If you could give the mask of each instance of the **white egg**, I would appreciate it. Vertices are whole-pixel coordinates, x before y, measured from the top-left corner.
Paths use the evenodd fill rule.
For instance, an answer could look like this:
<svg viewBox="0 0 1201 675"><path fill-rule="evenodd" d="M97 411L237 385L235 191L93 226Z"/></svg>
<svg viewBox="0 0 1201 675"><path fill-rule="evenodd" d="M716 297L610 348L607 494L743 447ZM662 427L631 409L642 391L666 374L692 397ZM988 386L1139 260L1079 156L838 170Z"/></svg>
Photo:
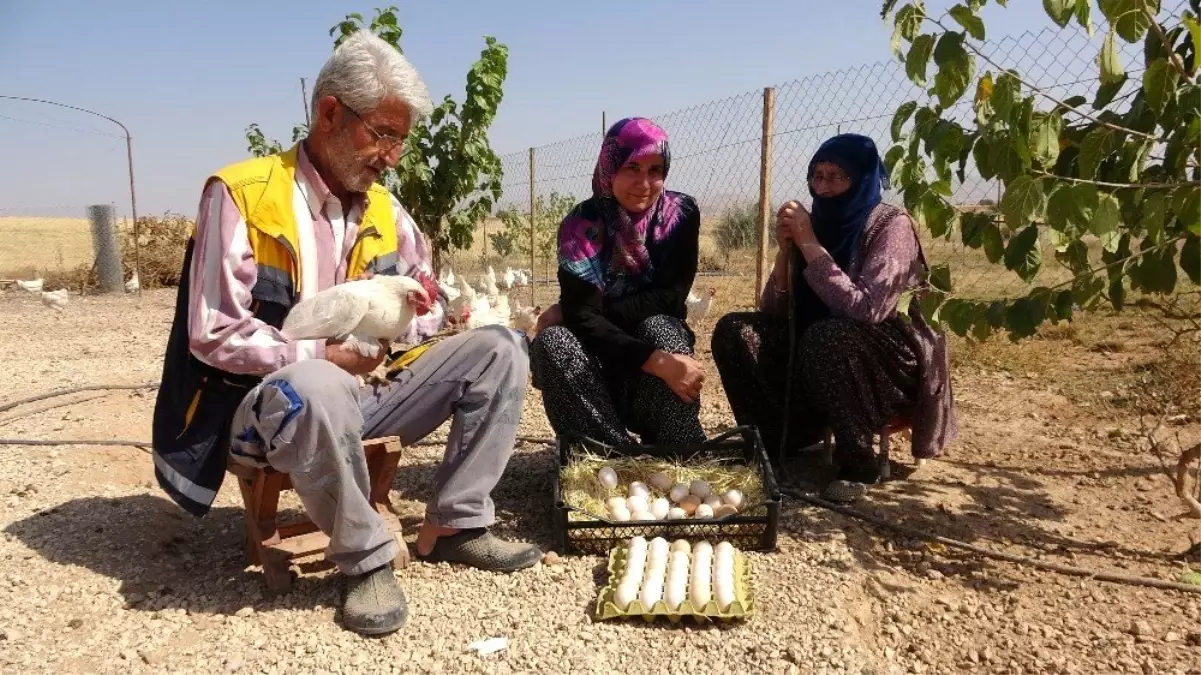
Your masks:
<svg viewBox="0 0 1201 675"><path fill-rule="evenodd" d="M650 476L649 480L649 484L656 489L660 491L666 491L671 487L672 483L670 478L665 472L658 472Z"/></svg>
<svg viewBox="0 0 1201 675"><path fill-rule="evenodd" d="M628 507L625 499L621 497L614 496L607 499L606 504L607 509L611 511L618 507L619 504L622 507Z"/></svg>
<svg viewBox="0 0 1201 675"><path fill-rule="evenodd" d="M619 482L619 478L617 472L610 467L604 467L598 471L597 478L598 480L605 488L610 489L616 488Z"/></svg>
<svg viewBox="0 0 1201 675"><path fill-rule="evenodd" d="M651 504L650 511L655 517L657 519L661 520L666 518L671 508L667 498L658 498Z"/></svg>
<svg viewBox="0 0 1201 675"><path fill-rule="evenodd" d="M694 515L695 518L704 519L712 518L714 514L713 509L707 504L702 504L697 506Z"/></svg>
<svg viewBox="0 0 1201 675"><path fill-rule="evenodd" d="M712 491L710 486L707 482L698 479L691 482L689 489L691 494L701 498L702 500L710 495Z"/></svg>
<svg viewBox="0 0 1201 675"><path fill-rule="evenodd" d="M631 512L640 510L649 511L649 499L644 495L637 495L629 497L626 501L626 506Z"/></svg>
<svg viewBox="0 0 1201 675"><path fill-rule="evenodd" d="M632 520L637 521L650 521L656 519L654 515L651 512L642 510L632 512Z"/></svg>
<svg viewBox="0 0 1201 675"><path fill-rule="evenodd" d="M670 549L670 544L664 537L655 537L649 541L649 558L652 560L658 560L665 567Z"/></svg>
<svg viewBox="0 0 1201 675"><path fill-rule="evenodd" d="M626 580L619 584L615 591L613 599L615 604L622 610L626 610L638 594L639 585L637 580L632 581Z"/></svg>
<svg viewBox="0 0 1201 675"><path fill-rule="evenodd" d="M737 508L729 504L723 504L714 509L714 517L721 518L728 516L737 514Z"/></svg>
<svg viewBox="0 0 1201 675"><path fill-rule="evenodd" d="M615 521L629 521L631 517L631 511L623 505L623 506L610 510L611 519Z"/></svg>
<svg viewBox="0 0 1201 675"><path fill-rule="evenodd" d="M688 541L683 539L679 539L671 543L669 553L672 554L681 552L686 554L691 551L691 547Z"/></svg>
<svg viewBox="0 0 1201 675"><path fill-rule="evenodd" d="M673 486L670 490L669 497L673 503L678 503L685 499L689 494L689 486L681 483Z"/></svg>
<svg viewBox="0 0 1201 675"><path fill-rule="evenodd" d="M744 496L742 492L736 489L730 489L722 495L722 501L736 509L741 508L744 500Z"/></svg>
<svg viewBox="0 0 1201 675"><path fill-rule="evenodd" d="M640 481L635 481L630 483L627 489L627 494L630 496L649 496L650 492L646 484Z"/></svg>
<svg viewBox="0 0 1201 675"><path fill-rule="evenodd" d="M703 503L707 505L712 509L715 510L722 505L721 499L717 496L712 494L704 498Z"/></svg>
<svg viewBox="0 0 1201 675"><path fill-rule="evenodd" d="M672 520L681 519L685 519L688 517L688 513L683 509L679 507L673 507L668 511L667 519Z"/></svg>

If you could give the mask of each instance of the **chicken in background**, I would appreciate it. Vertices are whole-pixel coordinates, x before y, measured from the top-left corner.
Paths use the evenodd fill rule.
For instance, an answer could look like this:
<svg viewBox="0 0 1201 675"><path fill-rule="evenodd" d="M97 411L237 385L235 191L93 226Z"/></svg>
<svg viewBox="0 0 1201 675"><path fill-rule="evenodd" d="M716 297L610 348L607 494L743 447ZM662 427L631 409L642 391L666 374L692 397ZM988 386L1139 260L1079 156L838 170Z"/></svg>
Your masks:
<svg viewBox="0 0 1201 675"><path fill-rule="evenodd" d="M66 287L58 290L50 292L41 291L41 302L46 306L61 312L68 303L69 296Z"/></svg>
<svg viewBox="0 0 1201 675"><path fill-rule="evenodd" d="M505 290L510 290L516 287L516 274L512 268L506 268L505 272L498 281L498 286Z"/></svg>
<svg viewBox="0 0 1201 675"><path fill-rule="evenodd" d="M511 322L511 327L515 330L520 331L528 335L533 332L541 312L541 306L528 307L523 306L519 299L515 299L514 304Z"/></svg>
<svg viewBox="0 0 1201 675"><path fill-rule="evenodd" d="M16 280L17 287L32 293L38 293L42 292L44 285L44 280L40 278L33 280Z"/></svg>
<svg viewBox="0 0 1201 675"><path fill-rule="evenodd" d="M439 277L439 283L452 287L456 286L456 278L452 268L448 265Z"/></svg>
<svg viewBox="0 0 1201 675"><path fill-rule="evenodd" d="M477 296L476 290L469 284L466 278L461 276L457 282L457 296L449 301L449 306L448 321L453 324L466 324L464 317L470 314L470 308L476 300Z"/></svg>
<svg viewBox="0 0 1201 675"><path fill-rule="evenodd" d="M694 292L690 291L686 299L687 318L689 322L699 322L706 318L710 310L712 300L716 294L716 289L711 286L703 297L697 296Z"/></svg>
<svg viewBox="0 0 1201 675"><path fill-rule="evenodd" d="M135 271L130 280L125 282L124 287L126 293L137 293L140 289L140 281L137 272Z"/></svg>

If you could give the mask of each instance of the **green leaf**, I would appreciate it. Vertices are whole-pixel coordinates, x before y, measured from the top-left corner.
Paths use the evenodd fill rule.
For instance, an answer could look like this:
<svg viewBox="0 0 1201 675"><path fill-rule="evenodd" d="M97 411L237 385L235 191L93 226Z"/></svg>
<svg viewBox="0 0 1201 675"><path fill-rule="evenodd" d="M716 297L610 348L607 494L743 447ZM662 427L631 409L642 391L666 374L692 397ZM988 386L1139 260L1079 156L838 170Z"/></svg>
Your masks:
<svg viewBox="0 0 1201 675"><path fill-rule="evenodd" d="M950 16L966 30L974 39L983 41L985 38L985 26L981 18L975 15L972 10L961 4L953 6L949 11Z"/></svg>
<svg viewBox="0 0 1201 675"><path fill-rule="evenodd" d="M1055 319L1065 321L1072 320L1075 303L1075 299L1074 292L1070 289L1056 293L1053 300L1052 307Z"/></svg>
<svg viewBox="0 0 1201 675"><path fill-rule="evenodd" d="M1046 198L1041 179L1032 179L1028 176L1022 175L1017 177L1010 183L1001 200L1000 209L1010 230L1016 230L1042 218L1046 208Z"/></svg>
<svg viewBox="0 0 1201 675"><path fill-rule="evenodd" d="M1201 284L1201 237L1189 234L1186 238L1180 252L1180 266L1184 271L1193 284Z"/></svg>
<svg viewBox="0 0 1201 675"><path fill-rule="evenodd" d="M1062 127L1062 117L1057 113L1036 113L1033 119L1030 139L1033 158L1045 167L1049 167L1054 165L1058 157L1060 149L1059 144Z"/></svg>
<svg viewBox="0 0 1201 675"><path fill-rule="evenodd" d="M926 69L934 49L935 39L933 35L924 34L915 38L910 49L905 58L906 76L915 84L919 86L925 86L927 82L926 75Z"/></svg>
<svg viewBox="0 0 1201 675"><path fill-rule="evenodd" d="M1161 191L1155 191L1143 202L1141 223L1146 230L1146 240L1153 244L1163 243L1164 238L1164 229L1167 217L1167 196Z"/></svg>
<svg viewBox="0 0 1201 675"><path fill-rule="evenodd" d="M934 88L940 104L944 109L949 108L961 98L975 75L975 59L963 46L963 33L947 32L939 39L934 51L934 59L939 68L935 78Z"/></svg>
<svg viewBox="0 0 1201 675"><path fill-rule="evenodd" d="M1178 71L1165 59L1159 59L1152 62L1143 75L1143 87L1146 103L1158 114L1162 114L1167 105L1174 97L1176 91L1178 79Z"/></svg>
<svg viewBox="0 0 1201 675"><path fill-rule="evenodd" d="M940 314L942 321L956 334L962 337L967 335L977 318L974 303L954 298L949 300L942 306Z"/></svg>
<svg viewBox="0 0 1201 675"><path fill-rule="evenodd" d="M987 341L991 334L992 328L985 311L979 311L973 324L971 336L975 340L979 342L983 342Z"/></svg>
<svg viewBox="0 0 1201 675"><path fill-rule="evenodd" d="M1050 18L1061 28L1066 27L1072 18L1075 8L1075 0L1043 0L1044 9Z"/></svg>
<svg viewBox="0 0 1201 675"><path fill-rule="evenodd" d="M1087 134L1081 143L1080 152L1077 163L1079 177L1085 179L1095 179L1101 163L1111 154L1120 141L1111 129L1104 127L1097 127Z"/></svg>
<svg viewBox="0 0 1201 675"><path fill-rule="evenodd" d="M1186 12L1182 20L1184 24L1187 28L1191 37L1194 55L1201 54L1201 25L1196 18Z"/></svg>
<svg viewBox="0 0 1201 675"><path fill-rule="evenodd" d="M1097 202L1097 191L1095 186L1088 184L1069 185L1065 184L1055 188L1048 201L1047 212L1047 222L1056 230L1067 233L1078 233L1087 229Z"/></svg>
<svg viewBox="0 0 1201 675"><path fill-rule="evenodd" d="M1121 223L1121 208L1117 199L1111 194L1099 194L1098 203L1090 223L1090 231L1099 238L1104 250L1113 253L1119 248L1119 230Z"/></svg>
<svg viewBox="0 0 1201 675"><path fill-rule="evenodd" d="M891 125L891 130L892 140L897 143L902 137L902 127L917 108L917 101L908 101L899 106L893 117Z"/></svg>
<svg viewBox="0 0 1201 675"><path fill-rule="evenodd" d="M991 222L981 230L981 235L982 245L988 260L991 264L995 264L1001 261L1005 252L1005 244L1000 230L996 223Z"/></svg>
<svg viewBox="0 0 1201 675"><path fill-rule="evenodd" d="M1173 193L1173 209L1183 228L1190 233L1197 236L1201 236L1201 187L1195 185L1176 189Z"/></svg>
<svg viewBox="0 0 1201 675"><path fill-rule="evenodd" d="M880 16L881 19L887 19L888 16L892 11L896 4L898 0L884 0Z"/></svg>
<svg viewBox="0 0 1201 675"><path fill-rule="evenodd" d="M933 266L930 271L929 281L933 287L941 291L948 293L952 292L951 272L948 265L939 265Z"/></svg>
<svg viewBox="0 0 1201 675"><path fill-rule="evenodd" d="M891 40L891 50L900 59L903 55L900 48L901 40L911 41L917 36L925 15L920 2L915 4L907 4L898 11L894 23L895 28Z"/></svg>
<svg viewBox="0 0 1201 675"><path fill-rule="evenodd" d="M1089 38L1093 37L1094 31L1091 19L1091 4L1092 0L1076 0L1075 5L1075 14L1078 24L1086 29L1086 33Z"/></svg>
<svg viewBox="0 0 1201 675"><path fill-rule="evenodd" d="M991 99L992 106L998 117L1005 120L1009 119L1016 101L1021 97L1021 84L1017 77L1010 71L1006 71L998 77Z"/></svg>
<svg viewBox="0 0 1201 675"><path fill-rule="evenodd" d="M935 325L939 323L939 309L942 305L946 295L934 290L927 290L921 294L919 302L920 313L929 325Z"/></svg>
<svg viewBox="0 0 1201 675"><path fill-rule="evenodd" d="M955 209L945 201L946 200L933 190L922 197L921 201L923 214L925 218L925 224L932 237L937 238L943 237L953 230L957 213ZM936 182L935 186L940 185Z"/></svg>
<svg viewBox="0 0 1201 675"><path fill-rule="evenodd" d="M979 249L983 244L983 232L988 226L992 224L992 214L987 212L973 212L964 214L961 220L961 240L964 245L974 249Z"/></svg>
<svg viewBox="0 0 1201 675"><path fill-rule="evenodd" d="M1039 309L1039 304L1029 298L1020 298L1010 305L1005 315L1005 324L1008 329L1010 339L1014 341L1035 335L1043 319L1042 313Z"/></svg>
<svg viewBox="0 0 1201 675"><path fill-rule="evenodd" d="M1142 39L1150 26L1150 20L1143 11L1143 7L1147 4L1147 0L1104 0L1100 3L1101 9L1119 36L1128 43L1135 43ZM1159 2L1155 2L1156 8Z"/></svg>
<svg viewBox="0 0 1201 675"><path fill-rule="evenodd" d="M1110 29L1105 38L1098 56L1098 63L1100 70L1100 78L1102 83L1116 83L1125 76L1116 47L1114 29Z"/></svg>
<svg viewBox="0 0 1201 675"><path fill-rule="evenodd" d="M972 154L978 173L986 180L991 180L996 174L991 158L991 141L989 137L985 136L981 136L976 141L972 149Z"/></svg>
<svg viewBox="0 0 1201 675"><path fill-rule="evenodd" d="M1102 83L1099 87L1093 103L1093 107L1098 110L1106 108L1113 100L1125 85L1128 79L1127 75L1123 74L1119 79L1111 83Z"/></svg>
<svg viewBox="0 0 1201 675"><path fill-rule="evenodd" d="M1022 157L1017 151L1020 141L1015 141L1014 137L1005 135L995 137L989 148L990 153L989 160L996 176L1005 182L1009 182L1023 173L1026 167Z"/></svg>
<svg viewBox="0 0 1201 675"><path fill-rule="evenodd" d="M1030 282L1037 274L1041 266L1042 258L1037 226L1030 225L1011 238L1005 250L1004 257L1005 266L1016 273L1023 281Z"/></svg>

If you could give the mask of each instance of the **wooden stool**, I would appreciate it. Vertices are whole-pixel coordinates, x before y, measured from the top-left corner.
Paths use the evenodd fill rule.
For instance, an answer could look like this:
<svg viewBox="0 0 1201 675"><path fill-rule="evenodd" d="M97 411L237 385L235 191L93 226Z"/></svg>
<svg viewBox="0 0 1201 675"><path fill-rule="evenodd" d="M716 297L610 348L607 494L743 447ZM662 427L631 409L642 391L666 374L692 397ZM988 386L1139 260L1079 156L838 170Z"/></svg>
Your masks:
<svg viewBox="0 0 1201 675"><path fill-rule="evenodd" d="M881 429L877 433L880 438L879 449L877 460L881 479L887 480L890 476L891 468L889 455L890 451L890 436L894 433L912 430L911 421L905 417L896 417L891 420ZM822 448L822 463L827 466L833 466L833 442L832 431L827 427ZM917 459L915 462L918 467L922 466L926 463L926 459Z"/></svg>
<svg viewBox="0 0 1201 675"><path fill-rule="evenodd" d="M246 555L251 565L262 565L267 587L274 593L285 593L291 588L292 578L289 570L292 560L321 552L329 545L329 538L309 519L281 526L277 521L278 504L281 491L293 489L288 475L270 468L260 469L239 464L231 456L227 462L227 471L236 477L245 507L245 539ZM363 440L363 446L370 478L370 501L396 536L400 548L394 562L397 569L408 566L409 552L401 536L401 524L392 509L389 494L401 455L401 442L396 436Z"/></svg>

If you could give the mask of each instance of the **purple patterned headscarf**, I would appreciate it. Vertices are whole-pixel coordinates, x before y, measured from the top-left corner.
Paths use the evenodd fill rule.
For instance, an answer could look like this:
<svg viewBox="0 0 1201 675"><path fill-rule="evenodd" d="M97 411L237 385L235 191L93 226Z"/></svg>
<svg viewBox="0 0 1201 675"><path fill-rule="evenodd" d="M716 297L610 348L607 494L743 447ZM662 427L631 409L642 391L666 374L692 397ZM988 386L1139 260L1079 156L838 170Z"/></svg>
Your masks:
<svg viewBox="0 0 1201 675"><path fill-rule="evenodd" d="M647 241L660 241L668 236L681 219L680 198L664 189L654 204L641 214L632 214L618 203L613 192L613 177L627 163L655 154L663 156L665 178L670 168L670 151L666 132L648 119L635 117L621 120L611 127L604 138L593 176L593 208L586 202L575 209L562 224L559 236L560 266L607 291L612 282L623 287L622 279L649 277L653 267L647 249Z"/></svg>

